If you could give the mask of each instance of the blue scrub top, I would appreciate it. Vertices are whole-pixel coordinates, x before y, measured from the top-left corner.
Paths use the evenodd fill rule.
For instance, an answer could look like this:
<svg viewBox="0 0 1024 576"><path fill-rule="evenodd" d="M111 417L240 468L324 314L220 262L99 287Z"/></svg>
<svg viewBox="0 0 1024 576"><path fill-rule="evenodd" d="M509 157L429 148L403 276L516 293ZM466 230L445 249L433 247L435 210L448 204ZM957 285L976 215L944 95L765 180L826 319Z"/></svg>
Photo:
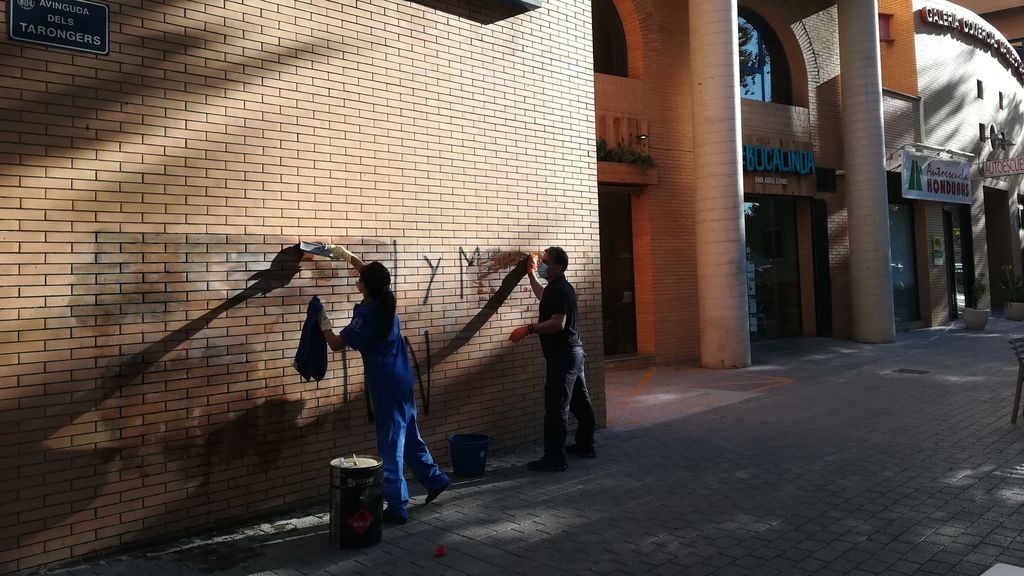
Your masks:
<svg viewBox="0 0 1024 576"><path fill-rule="evenodd" d="M350 324L343 329L340 334L346 345L360 352L363 359L366 382L376 403L382 401L381 395L401 401L409 397L413 388L414 381L410 363L400 331L400 320L396 313L389 333L383 338L380 333L377 316L378 300L370 300L364 303L356 304Z"/></svg>

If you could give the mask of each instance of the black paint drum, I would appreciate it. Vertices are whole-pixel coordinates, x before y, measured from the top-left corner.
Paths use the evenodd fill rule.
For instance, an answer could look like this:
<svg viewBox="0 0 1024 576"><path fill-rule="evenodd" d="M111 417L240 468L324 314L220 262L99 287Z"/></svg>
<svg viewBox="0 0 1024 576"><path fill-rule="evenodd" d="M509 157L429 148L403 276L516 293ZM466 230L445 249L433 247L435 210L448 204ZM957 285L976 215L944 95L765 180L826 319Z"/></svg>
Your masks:
<svg viewBox="0 0 1024 576"><path fill-rule="evenodd" d="M371 456L360 455L334 459L330 463L330 490L331 494L330 517L330 542L332 547L343 548L360 548L372 546L378 543L382 539L383 489L383 464L381 459Z"/></svg>

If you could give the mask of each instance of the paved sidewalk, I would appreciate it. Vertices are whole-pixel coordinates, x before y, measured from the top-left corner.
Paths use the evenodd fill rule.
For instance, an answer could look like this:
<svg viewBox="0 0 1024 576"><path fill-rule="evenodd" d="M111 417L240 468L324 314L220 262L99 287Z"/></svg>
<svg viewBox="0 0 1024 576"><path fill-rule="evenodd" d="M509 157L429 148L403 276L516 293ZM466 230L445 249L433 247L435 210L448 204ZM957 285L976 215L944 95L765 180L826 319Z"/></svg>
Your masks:
<svg viewBox="0 0 1024 576"><path fill-rule="evenodd" d="M608 373L610 428L599 433L598 460L571 460L569 472L540 474L524 471L533 450L492 457L486 477L458 483L430 506L414 506L409 525L386 529L383 543L365 551L332 551L327 545L326 506L280 517L275 521L47 572L67 576L130 574L224 574L228 575L549 574L823 575L930 574L978 575L997 562L1024 566L1024 424L1008 424L1017 367L1005 338L1024 334L1024 325L994 318L985 332L971 333L958 328L926 330L900 335L896 344L873 346L816 338L767 342L755 347L755 367L735 372L666 367ZM432 555L439 544L449 549L442 559Z"/></svg>

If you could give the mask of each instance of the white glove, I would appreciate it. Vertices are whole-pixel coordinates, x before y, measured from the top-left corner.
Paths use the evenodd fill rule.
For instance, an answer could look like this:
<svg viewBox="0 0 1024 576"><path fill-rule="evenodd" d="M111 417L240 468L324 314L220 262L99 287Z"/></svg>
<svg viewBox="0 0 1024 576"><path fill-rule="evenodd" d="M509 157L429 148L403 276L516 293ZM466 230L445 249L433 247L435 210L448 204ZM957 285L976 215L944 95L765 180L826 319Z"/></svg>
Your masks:
<svg viewBox="0 0 1024 576"><path fill-rule="evenodd" d="M331 258L337 260L342 260L351 264L355 255L343 246L341 245L328 244L327 247Z"/></svg>
<svg viewBox="0 0 1024 576"><path fill-rule="evenodd" d="M319 320L319 324L321 331L329 330L333 330L333 326L330 320L327 315L325 310L322 310Z"/></svg>

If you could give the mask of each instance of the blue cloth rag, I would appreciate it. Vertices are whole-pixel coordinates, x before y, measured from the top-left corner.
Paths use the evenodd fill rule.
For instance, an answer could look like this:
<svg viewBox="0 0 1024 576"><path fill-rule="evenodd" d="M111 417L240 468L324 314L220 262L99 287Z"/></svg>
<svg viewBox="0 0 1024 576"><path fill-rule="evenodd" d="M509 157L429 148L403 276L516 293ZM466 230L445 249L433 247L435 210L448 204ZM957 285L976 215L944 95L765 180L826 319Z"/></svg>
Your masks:
<svg viewBox="0 0 1024 576"><path fill-rule="evenodd" d="M318 382L326 375L328 359L327 343L319 325L319 319L324 307L315 295L310 301L307 308L307 316L302 329L298 349L294 358L293 365L305 382L313 378Z"/></svg>

